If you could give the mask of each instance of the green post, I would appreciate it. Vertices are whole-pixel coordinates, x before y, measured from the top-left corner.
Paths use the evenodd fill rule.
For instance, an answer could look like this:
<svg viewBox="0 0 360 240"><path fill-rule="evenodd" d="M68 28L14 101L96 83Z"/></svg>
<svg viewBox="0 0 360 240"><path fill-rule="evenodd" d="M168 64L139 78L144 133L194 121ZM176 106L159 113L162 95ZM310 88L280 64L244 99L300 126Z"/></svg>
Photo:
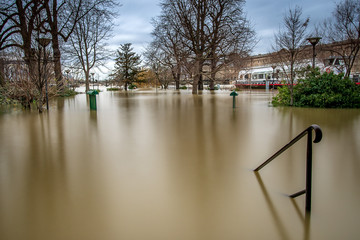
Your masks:
<svg viewBox="0 0 360 240"><path fill-rule="evenodd" d="M235 90L231 92L230 96L234 97L233 98L233 108L237 107L236 106L236 104L235 97L239 95L238 94Z"/></svg>
<svg viewBox="0 0 360 240"><path fill-rule="evenodd" d="M88 91L87 94L89 95L90 105L90 110L95 110L95 111L97 110L96 101L96 95L99 93L95 90L90 90L92 91Z"/></svg>

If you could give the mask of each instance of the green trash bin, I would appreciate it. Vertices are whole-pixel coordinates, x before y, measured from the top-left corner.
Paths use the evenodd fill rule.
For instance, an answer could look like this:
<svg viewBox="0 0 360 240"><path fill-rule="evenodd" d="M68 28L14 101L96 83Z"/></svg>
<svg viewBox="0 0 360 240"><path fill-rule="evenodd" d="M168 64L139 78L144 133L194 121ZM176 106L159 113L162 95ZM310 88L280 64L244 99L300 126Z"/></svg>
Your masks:
<svg viewBox="0 0 360 240"><path fill-rule="evenodd" d="M89 95L90 105L90 110L97 110L96 103L96 96L98 93L99 92L95 90L91 90L86 93Z"/></svg>

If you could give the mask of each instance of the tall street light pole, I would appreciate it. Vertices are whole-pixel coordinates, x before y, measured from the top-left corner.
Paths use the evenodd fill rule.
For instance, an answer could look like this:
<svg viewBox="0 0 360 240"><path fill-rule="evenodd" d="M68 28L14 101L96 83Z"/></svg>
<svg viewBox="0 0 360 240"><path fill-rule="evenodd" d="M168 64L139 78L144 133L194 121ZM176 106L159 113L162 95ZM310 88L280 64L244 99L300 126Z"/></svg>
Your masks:
<svg viewBox="0 0 360 240"><path fill-rule="evenodd" d="M93 91L94 89L94 81L95 83L94 74L96 73L91 73L92 77L93 85Z"/></svg>
<svg viewBox="0 0 360 240"><path fill-rule="evenodd" d="M47 65L46 58L46 46L50 43L51 39L47 38L38 38L37 40L39 44L43 47L44 56L43 60L44 70L45 86L46 102L46 106L47 110L49 110L48 97L48 83L46 73L46 63Z"/></svg>
<svg viewBox="0 0 360 240"><path fill-rule="evenodd" d="M65 71L67 75L65 76L67 76L68 88L70 91L70 84L69 77L70 69L69 69L65 70Z"/></svg>
<svg viewBox="0 0 360 240"><path fill-rule="evenodd" d="M271 66L273 70L272 79L273 88L274 90L275 81L274 83L275 77L275 70L277 66L275 65L273 65Z"/></svg>
<svg viewBox="0 0 360 240"><path fill-rule="evenodd" d="M310 37L312 38L307 38L308 41L312 44L313 48L313 59L312 68L315 69L315 65L316 51L315 47L319 42L321 39L321 37Z"/></svg>

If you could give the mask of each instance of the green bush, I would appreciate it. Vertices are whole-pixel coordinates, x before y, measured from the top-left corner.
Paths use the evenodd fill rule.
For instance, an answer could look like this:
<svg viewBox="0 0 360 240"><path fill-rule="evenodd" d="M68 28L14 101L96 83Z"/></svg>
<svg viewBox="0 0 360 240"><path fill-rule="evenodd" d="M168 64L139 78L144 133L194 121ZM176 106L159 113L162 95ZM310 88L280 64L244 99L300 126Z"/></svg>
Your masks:
<svg viewBox="0 0 360 240"><path fill-rule="evenodd" d="M131 89L136 89L138 87L134 84L131 84L131 86L130 84L128 88Z"/></svg>
<svg viewBox="0 0 360 240"><path fill-rule="evenodd" d="M11 99L1 93L2 88L1 90L0 88L0 105L13 105L18 104L18 101L14 99Z"/></svg>
<svg viewBox="0 0 360 240"><path fill-rule="evenodd" d="M186 90L187 90L187 87L186 86L182 86L180 87L179 88L179 89Z"/></svg>
<svg viewBox="0 0 360 240"><path fill-rule="evenodd" d="M65 89L63 93L59 93L59 97L69 97L74 96L78 94L79 93L75 91L70 89Z"/></svg>
<svg viewBox="0 0 360 240"><path fill-rule="evenodd" d="M290 104L290 89L288 88L289 87L285 85L281 87L278 87L278 94L274 97L273 98L273 102L272 100L273 105L282 105L289 106Z"/></svg>
<svg viewBox="0 0 360 240"><path fill-rule="evenodd" d="M293 105L300 107L336 108L360 108L360 86L357 85L349 79L343 77L343 74L336 75L333 73L326 73L321 74L318 70L307 72L305 79L300 79L297 85L294 86L294 91L293 95L294 101ZM290 91L287 86L284 86L279 88L279 92L273 99L273 105L283 105L290 106Z"/></svg>
<svg viewBox="0 0 360 240"><path fill-rule="evenodd" d="M118 88L107 88L107 91L119 91L122 89Z"/></svg>
<svg viewBox="0 0 360 240"><path fill-rule="evenodd" d="M219 85L215 85L213 90L219 90L220 89ZM207 90L211 90L209 86L207 89Z"/></svg>

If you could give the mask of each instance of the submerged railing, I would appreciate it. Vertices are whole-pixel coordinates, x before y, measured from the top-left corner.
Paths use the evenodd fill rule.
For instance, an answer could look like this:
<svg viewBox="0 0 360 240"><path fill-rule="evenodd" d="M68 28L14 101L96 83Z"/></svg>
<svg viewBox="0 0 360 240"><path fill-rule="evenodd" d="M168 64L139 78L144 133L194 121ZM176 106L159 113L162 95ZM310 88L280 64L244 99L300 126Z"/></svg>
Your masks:
<svg viewBox="0 0 360 240"><path fill-rule="evenodd" d="M322 138L322 132L321 128L317 125L313 124L302 132L282 148L263 163L253 171L258 171L264 167L273 160L301 139L307 134L307 144L306 167L306 188L303 190L293 194L288 197L295 198L306 193L306 203L305 207L306 211L311 211L311 197L312 175L312 142L316 143L320 142ZM312 141L312 133L313 129L315 133L315 139Z"/></svg>

